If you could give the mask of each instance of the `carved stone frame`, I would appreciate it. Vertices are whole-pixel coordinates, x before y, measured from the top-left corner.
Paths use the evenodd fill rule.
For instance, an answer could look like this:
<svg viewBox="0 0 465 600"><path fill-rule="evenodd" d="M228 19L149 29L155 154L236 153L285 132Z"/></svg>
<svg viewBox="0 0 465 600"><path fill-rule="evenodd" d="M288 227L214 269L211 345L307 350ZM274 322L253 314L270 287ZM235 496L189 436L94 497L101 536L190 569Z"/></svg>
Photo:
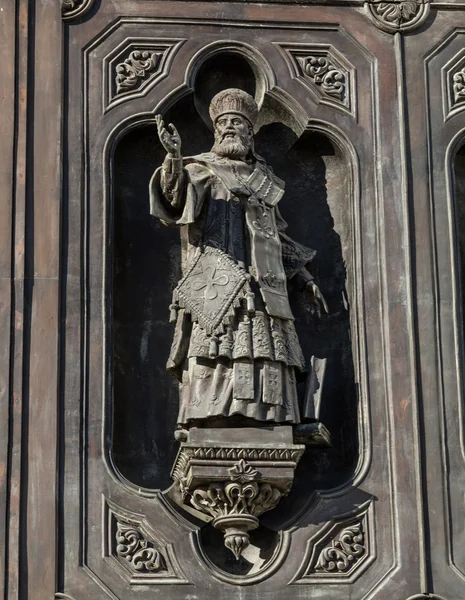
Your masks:
<svg viewBox="0 0 465 600"><path fill-rule="evenodd" d="M396 383L385 387L382 374L389 379L383 367L392 361L388 347L375 342L386 338L392 308L386 297L390 245L398 249L403 243L386 237L386 231L407 235L401 212L391 210L390 198L404 198L399 180L387 165L377 172L374 158L380 155L380 141L373 122L380 122L382 127L399 126L391 112L382 108L385 99L376 95L373 52L378 52L381 41L376 33L363 49L350 32L314 7L306 8L311 25L290 22L279 7L273 7L274 18L282 22L265 24L250 18L245 24L232 20L167 18L160 20L139 15L137 19L121 18L111 23L103 9L92 19L92 27L75 29L76 48L83 47L83 82L76 75L70 79L71 97L84 93L83 113L78 105L70 106L69 123L70 154L77 155L85 147L83 167L92 165L83 178L77 171L70 173L70 245L81 248L81 262L71 257L70 272L81 273L84 288L68 295L68 331L76 325L81 334L79 346L69 346L68 365L79 363L79 353L83 351L82 387L68 386L65 396L66 462L88 482L83 499L84 522L94 522L97 528L84 533L86 552L83 556L71 547L65 562L65 590L83 584L94 590L112 585L112 593L120 594L108 568L94 553L101 543L93 499L102 493L127 511L142 514L151 524L158 523L165 537L169 536L185 577L201 595L206 576L210 587L217 580L246 585L276 586L277 581L287 580L279 589L280 598L293 594L285 585L296 576L300 564L284 559L288 556L302 556L307 541L316 530L315 524L347 512L347 506L360 506L375 494L377 498L377 539L372 543L385 549L367 571L352 579L353 595L360 598L383 577L386 595L398 561L395 549L401 547L402 532L393 521L397 503L380 473L386 466L383 448L395 453L393 415L384 421ZM284 529L291 528L292 554L278 551L277 560L266 573L269 579L257 578L240 581L214 570L193 545L184 544L189 531L194 541L196 528L176 514L157 491L139 489L123 479L114 467L109 446L111 426L111 388L105 378L109 365L109 326L111 320L108 271L112 252L111 184L111 155L116 142L125 132L163 110L189 89L190 72L202 57L230 46L249 55L259 65L272 61L276 74L264 67L267 92L294 104L296 112L310 130L324 133L345 155L351 171L352 224L354 278L352 282L354 351L360 389L360 461L353 479L340 488L318 493L299 515L291 515ZM147 28L155 27L158 39L186 38L176 55L176 73L172 70L155 87L147 88L139 97L117 105L102 115L100 84L106 54L123 39L136 37L134 26L147 43ZM372 100L354 91L358 121L335 105L315 102L293 73L279 47L295 46L309 34L316 43L334 47L358 73L352 85L373 90ZM76 526L76 504L66 494L64 520L67 531ZM71 448L82 426L84 454L78 460ZM393 72L393 57L388 50L379 56L388 73ZM193 553L203 566L201 578L190 566ZM205 26L210 34L218 28L218 37L205 46ZM332 592L324 585L313 581L323 599ZM254 26L267 36L266 41L254 41ZM269 57L260 59L260 47L269 43ZM364 17L353 14L352 27L361 26ZM83 116L83 142L75 125ZM82 407L80 417L70 409L78 400ZM175 585L171 592L173 600L183 594ZM408 589L418 590L417 582L410 580ZM394 475L388 468L387 477L393 487ZM76 309L84 298L82 316ZM411 503L415 506L415 493L410 493ZM250 53L255 44L259 52ZM80 560L84 567L75 570Z"/></svg>
<svg viewBox="0 0 465 600"><path fill-rule="evenodd" d="M465 110L453 100L453 76L461 71L464 29L457 24L464 11L461 2L422 3L421 18L387 31L372 23L362 0L322 0L317 4L191 2L125 0L19 1L2 3L2 108L2 235L0 239L0 412L2 420L0 484L2 559L5 570L0 583L1 594L10 599L61 600L153 598L155 584L137 587L118 574L102 551L104 524L103 497L126 512L160 525L181 560L197 565L183 574L187 582L157 588L173 600L189 595L235 597L238 593L247 600L260 595L294 599L296 592L328 599L337 594L354 598L462 600L464 587L463 542L463 334L452 160L465 138ZM238 581L216 571L201 554L196 526L177 515L158 493L136 489L120 478L112 464L106 436L111 417L102 384L109 363L101 342L104 337L101 248L106 247L110 213L95 190L105 188L103 150L92 165L86 152L90 133L107 140L112 128L102 123L101 87L89 93L94 84L84 72L83 55L94 38L103 37L122 17L143 21L156 18L176 22L178 40L191 24L208 24L211 31L234 26L234 42L253 47L264 31L274 30L284 43L331 44L343 56L350 39L367 61L366 72L353 57L356 110L354 117L322 102L321 87L307 95L301 115L313 129L332 122L353 143L359 180L355 236L363 288L358 288L356 304L362 307L353 326L359 331L366 405L360 416L363 456L357 478L340 489L318 493L313 501L284 525L276 560L258 576ZM368 501L374 510L374 562L351 583L287 585L299 572L309 542L340 516L351 519ZM149 111L142 94L125 116ZM290 97L304 93L302 83L288 77ZM87 118L100 105L100 111L92 133ZM160 98L175 89L160 82ZM336 33L333 40L322 40L327 27ZM367 97L375 111L367 119ZM91 511L83 500L92 493ZM230 45L226 34L217 44ZM287 72L283 62L277 80Z"/></svg>

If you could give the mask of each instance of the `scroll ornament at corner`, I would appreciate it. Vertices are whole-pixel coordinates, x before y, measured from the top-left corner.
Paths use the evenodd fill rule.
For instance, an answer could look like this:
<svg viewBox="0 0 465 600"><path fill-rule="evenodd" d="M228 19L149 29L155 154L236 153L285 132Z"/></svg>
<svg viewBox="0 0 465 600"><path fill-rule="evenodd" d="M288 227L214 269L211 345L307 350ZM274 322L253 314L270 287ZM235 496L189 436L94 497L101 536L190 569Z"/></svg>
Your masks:
<svg viewBox="0 0 465 600"><path fill-rule="evenodd" d="M347 516L336 517L329 529L326 527L307 542L307 549L299 571L290 583L295 584L307 584L315 582L337 583L345 581L352 582L364 572L377 557L373 545L373 531L372 506L371 501L358 509L358 514Z"/></svg>
<svg viewBox="0 0 465 600"><path fill-rule="evenodd" d="M332 573L334 572L345 573L359 561L366 553L365 541L362 523L361 521L342 530L337 537L327 547L323 549L314 568L314 573Z"/></svg>
<svg viewBox="0 0 465 600"><path fill-rule="evenodd" d="M131 91L139 85L159 67L163 57L163 52L154 52L137 50L130 53L130 56L116 66L115 82L117 95L126 92Z"/></svg>
<svg viewBox="0 0 465 600"><path fill-rule="evenodd" d="M121 559L135 571L143 573L157 572L167 570L165 562L160 553L156 550L151 542L147 540L139 529L133 525L125 522L117 521L116 542L115 552L117 557Z"/></svg>
<svg viewBox="0 0 465 600"><path fill-rule="evenodd" d="M355 69L344 55L331 45L314 44L276 43L283 55L291 71L293 77L310 90L317 101L327 104L350 113L355 116L356 110L354 87L354 81ZM297 247L291 242L290 250L291 258L295 256Z"/></svg>
<svg viewBox="0 0 465 600"><path fill-rule="evenodd" d="M306 56L296 57L305 75L313 79L314 83L319 86L326 94L343 102L347 94L346 90L347 74L339 67L331 62L331 60L323 56L310 55Z"/></svg>
<svg viewBox="0 0 465 600"><path fill-rule="evenodd" d="M429 14L430 6L429 0L393 0L387 1L371 0L365 4L368 14L375 25L380 29L388 33L395 33L399 32L404 33L412 31L422 25L426 20Z"/></svg>
<svg viewBox="0 0 465 600"><path fill-rule="evenodd" d="M64 21L71 21L79 18L85 16L92 7L94 0L60 0L62 9L62 17Z"/></svg>

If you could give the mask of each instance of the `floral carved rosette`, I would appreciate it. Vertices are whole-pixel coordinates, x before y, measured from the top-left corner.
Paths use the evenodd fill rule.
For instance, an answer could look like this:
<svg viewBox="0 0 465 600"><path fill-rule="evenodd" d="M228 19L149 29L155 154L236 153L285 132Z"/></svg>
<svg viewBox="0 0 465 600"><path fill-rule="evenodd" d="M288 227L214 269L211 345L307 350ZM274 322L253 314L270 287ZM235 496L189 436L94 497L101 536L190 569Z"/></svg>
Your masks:
<svg viewBox="0 0 465 600"><path fill-rule="evenodd" d="M371 19L378 28L388 33L407 32L411 31L421 26L426 20L428 16L430 8L429 0L380 1L372 0L365 5Z"/></svg>
<svg viewBox="0 0 465 600"><path fill-rule="evenodd" d="M64 21L70 21L81 17L85 15L92 7L94 0L61 0L62 13L62 17Z"/></svg>

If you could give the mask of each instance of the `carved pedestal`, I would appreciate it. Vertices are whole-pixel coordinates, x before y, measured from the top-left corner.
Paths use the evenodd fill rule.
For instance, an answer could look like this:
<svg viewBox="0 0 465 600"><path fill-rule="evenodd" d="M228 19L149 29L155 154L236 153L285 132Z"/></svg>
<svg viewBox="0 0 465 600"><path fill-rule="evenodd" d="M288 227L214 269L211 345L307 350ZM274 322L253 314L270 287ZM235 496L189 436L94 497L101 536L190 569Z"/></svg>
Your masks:
<svg viewBox="0 0 465 600"><path fill-rule="evenodd" d="M238 559L249 543L248 531L259 527L259 515L276 507L282 496L288 494L292 485L295 469L306 446L293 444L292 428L287 426L257 429L253 428L221 429L190 429L187 442L181 444L172 472L172 477L179 487L180 496L178 501L188 508L193 507L208 518L216 529L224 530L225 544Z"/></svg>

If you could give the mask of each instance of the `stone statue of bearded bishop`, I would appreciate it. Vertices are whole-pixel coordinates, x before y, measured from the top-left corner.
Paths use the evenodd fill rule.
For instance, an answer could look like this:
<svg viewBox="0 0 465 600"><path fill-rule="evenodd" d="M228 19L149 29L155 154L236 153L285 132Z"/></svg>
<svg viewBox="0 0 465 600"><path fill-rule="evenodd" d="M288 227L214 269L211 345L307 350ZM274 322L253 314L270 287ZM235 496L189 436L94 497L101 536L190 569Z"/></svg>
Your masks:
<svg viewBox="0 0 465 600"><path fill-rule="evenodd" d="M240 89L227 89L216 95L209 106L214 128L214 144L210 152L186 158L181 157L181 138L173 125L166 128L161 117L156 117L159 137L167 153L162 166L155 171L150 183L150 211L165 224L180 226L183 257L183 276L175 289L170 309L175 331L167 367L180 381L180 405L178 422L182 427L238 425L260 422L293 424L301 421L296 386L296 375L305 370L305 362L295 329L287 288L289 282L308 293L314 312L320 314L320 304L327 310L323 297L306 268L316 252L292 240L285 234L286 224L280 214L278 205L284 193L285 184L254 151L253 127L259 114L257 104L250 95Z"/></svg>

